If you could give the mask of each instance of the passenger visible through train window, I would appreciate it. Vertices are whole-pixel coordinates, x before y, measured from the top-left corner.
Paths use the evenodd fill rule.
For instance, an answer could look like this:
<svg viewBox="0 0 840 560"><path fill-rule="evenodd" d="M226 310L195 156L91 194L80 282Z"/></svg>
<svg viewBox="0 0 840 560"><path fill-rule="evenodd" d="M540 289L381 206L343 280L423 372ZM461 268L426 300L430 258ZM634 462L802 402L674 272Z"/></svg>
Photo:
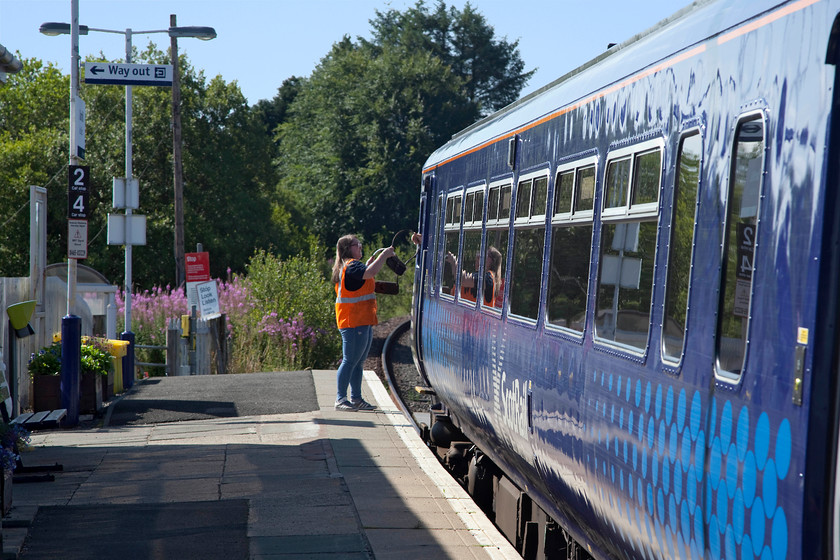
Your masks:
<svg viewBox="0 0 840 560"><path fill-rule="evenodd" d="M592 229L592 201L594 193L595 166L593 157L559 170L555 185L554 211L552 217L551 251L549 265L547 308L547 320L549 324L580 332L584 331L588 291Z"/></svg>
<svg viewBox="0 0 840 560"><path fill-rule="evenodd" d="M484 188L479 189L472 189L467 192L464 212L462 257L460 261L453 255L447 256L449 264L455 267L455 273L460 280L459 285L460 301L469 305L474 305L477 299L476 292L480 285L481 249L481 240L483 220L483 204Z"/></svg>
<svg viewBox="0 0 840 560"><path fill-rule="evenodd" d="M595 320L596 334L598 338L642 350L646 348L649 333L657 230L659 188L661 177L661 142L654 142L641 146L616 150L607 164L600 244L599 275Z"/></svg>
<svg viewBox="0 0 840 560"><path fill-rule="evenodd" d="M680 142L672 208L670 245L668 255L665 306L665 314L662 337L662 346L665 359L676 362L680 361L683 351L687 321L691 266L693 252L697 195L700 177L700 168L702 152L702 139L698 132L694 131Z"/></svg>
<svg viewBox="0 0 840 560"><path fill-rule="evenodd" d="M541 287L543 254L545 246L545 232L544 221L546 201L545 194L540 195L541 207L537 201L536 193L545 193L547 187L547 175L519 181L517 188L517 201L513 248L513 258L511 274L511 284L509 291L511 314L532 319L538 318Z"/></svg>
<svg viewBox="0 0 840 560"><path fill-rule="evenodd" d="M446 221L444 227L444 248L442 258L446 259L449 254L457 255L460 235L461 215L461 194L455 196L451 196L447 199L446 208ZM456 273L451 267L444 264L442 270L441 293L447 295L454 295L455 287Z"/></svg>
<svg viewBox="0 0 840 560"><path fill-rule="evenodd" d="M492 273L495 280L492 292L487 298L481 298L481 304L483 309L501 310L504 302L506 263L509 237L508 230L510 218L512 187L510 183L491 185L488 191L484 262L483 267L486 282L487 273Z"/></svg>
<svg viewBox="0 0 840 560"><path fill-rule="evenodd" d="M428 259L431 263L431 267L426 267L427 269L431 268L431 279L427 283L430 287L436 285L438 274L441 250L439 244L441 237L439 233L443 226L445 213L445 196L439 196L437 202L437 206L436 211L432 219L433 221L431 230L430 249Z"/></svg>
<svg viewBox="0 0 840 560"><path fill-rule="evenodd" d="M757 221L764 161L764 124L758 114L740 122L736 131L729 185L726 220L726 232L718 314L717 351L718 372L725 378L738 378L744 366L752 290L753 260L757 231Z"/></svg>

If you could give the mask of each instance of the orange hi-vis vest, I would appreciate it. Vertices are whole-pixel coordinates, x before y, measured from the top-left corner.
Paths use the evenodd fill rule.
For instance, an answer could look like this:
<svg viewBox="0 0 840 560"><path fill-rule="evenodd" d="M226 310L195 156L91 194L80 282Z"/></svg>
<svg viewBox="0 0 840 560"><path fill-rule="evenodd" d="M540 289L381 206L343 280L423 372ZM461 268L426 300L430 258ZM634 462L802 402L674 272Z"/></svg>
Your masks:
<svg viewBox="0 0 840 560"><path fill-rule="evenodd" d="M348 260L342 270L340 282L335 285L336 297L335 310L338 329L372 325L377 325L377 306L375 292L375 282L374 278L366 279L360 290L352 291L347 290L344 285L345 275L347 267L354 260Z"/></svg>

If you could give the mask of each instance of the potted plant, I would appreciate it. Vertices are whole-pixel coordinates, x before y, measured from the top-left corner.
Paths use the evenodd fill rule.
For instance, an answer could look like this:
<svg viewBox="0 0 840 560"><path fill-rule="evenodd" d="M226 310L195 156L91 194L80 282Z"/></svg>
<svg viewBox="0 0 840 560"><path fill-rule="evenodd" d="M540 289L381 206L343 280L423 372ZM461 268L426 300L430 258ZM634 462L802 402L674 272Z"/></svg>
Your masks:
<svg viewBox="0 0 840 560"><path fill-rule="evenodd" d="M36 354L32 354L28 367L33 386L33 407L34 411L52 410L61 408L60 382L61 360L61 342L54 342L51 346L43 348Z"/></svg>
<svg viewBox="0 0 840 560"><path fill-rule="evenodd" d="M102 408L103 392L103 386L107 387L107 379L112 367L112 360L110 352L104 348L97 339L88 338L83 340L81 348L80 402L80 412L94 413Z"/></svg>
<svg viewBox="0 0 840 560"><path fill-rule="evenodd" d="M13 471L17 468L20 450L30 443L30 434L28 430L19 424L8 424L0 421L0 463L3 473L3 477L0 483L0 515L5 516L9 513L12 505L12 491Z"/></svg>

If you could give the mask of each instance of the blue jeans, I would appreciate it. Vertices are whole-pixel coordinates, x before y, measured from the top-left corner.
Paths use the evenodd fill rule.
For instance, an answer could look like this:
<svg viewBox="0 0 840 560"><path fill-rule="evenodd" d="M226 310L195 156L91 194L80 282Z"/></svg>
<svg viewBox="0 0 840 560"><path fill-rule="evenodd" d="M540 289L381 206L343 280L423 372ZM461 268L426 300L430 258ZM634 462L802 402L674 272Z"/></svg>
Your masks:
<svg viewBox="0 0 840 560"><path fill-rule="evenodd" d="M363 365L369 352L372 341L372 325L340 329L343 345L343 359L337 371L337 392L336 403L347 398L347 389L349 383L351 400L359 401L362 397L361 390L363 371Z"/></svg>

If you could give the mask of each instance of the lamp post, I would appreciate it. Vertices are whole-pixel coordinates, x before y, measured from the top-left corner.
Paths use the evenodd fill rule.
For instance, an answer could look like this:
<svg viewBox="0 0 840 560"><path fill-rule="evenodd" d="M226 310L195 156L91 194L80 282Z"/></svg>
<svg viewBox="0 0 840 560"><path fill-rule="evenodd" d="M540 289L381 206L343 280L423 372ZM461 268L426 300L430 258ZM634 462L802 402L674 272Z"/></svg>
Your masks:
<svg viewBox="0 0 840 560"><path fill-rule="evenodd" d="M78 34L87 35L90 31L125 35L126 63L132 63L132 35L144 34L167 33L172 39L173 81L172 92L173 108L173 118L176 114L176 104L178 120L173 127L173 154L175 173L175 205L176 227L175 236L176 258L176 268L178 249L180 240L181 267L177 269L183 271L183 237L182 180L178 181L181 175L180 98L178 78L177 37L191 37L207 40L216 38L216 31L211 27L192 26L180 27L175 26L176 16L171 14L170 19L172 25L167 29L134 31L130 28L123 30L104 29L78 25ZM125 251L125 330L120 337L129 341L130 347L124 359L123 369L124 375L124 387L129 388L133 385L134 355L134 334L131 330L132 256L132 244L126 240ZM132 138L132 109L133 93L131 85L125 85L125 171L127 188L133 179L132 161L133 157ZM48 22L40 25L40 33L51 36L72 33L71 25L66 23ZM78 77L78 46L72 68ZM127 203L126 208L127 222L132 213L133 208Z"/></svg>

